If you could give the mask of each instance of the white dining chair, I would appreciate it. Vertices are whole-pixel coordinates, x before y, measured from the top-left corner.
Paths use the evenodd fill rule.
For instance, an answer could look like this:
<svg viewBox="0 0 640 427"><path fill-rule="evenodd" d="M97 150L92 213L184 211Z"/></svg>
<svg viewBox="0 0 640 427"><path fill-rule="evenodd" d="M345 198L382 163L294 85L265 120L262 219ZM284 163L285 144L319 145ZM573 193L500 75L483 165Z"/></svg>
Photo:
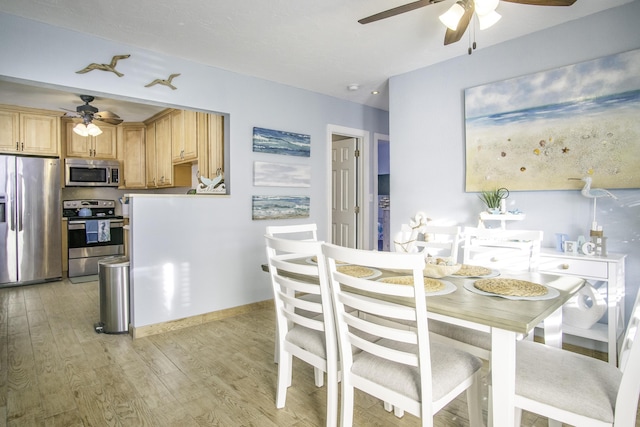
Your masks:
<svg viewBox="0 0 640 427"><path fill-rule="evenodd" d="M296 240L317 240L317 225L314 223L310 223L306 224L287 225L275 226L266 226L266 235L271 236Z"/></svg>
<svg viewBox="0 0 640 427"><path fill-rule="evenodd" d="M354 387L385 402L385 410L393 407L420 417L423 425L433 425L433 415L466 390L470 424L473 427L482 425L479 372L483 362L471 354L442 345L430 342L423 274L425 262L423 254L413 254L367 251L324 244L323 249L329 267L331 292L334 306L342 373L341 426L351 426L353 421ZM409 284L392 284L378 281L375 277L379 269L410 270ZM335 260L372 269L369 277L355 277L339 270ZM404 324L391 322L393 319L416 322L416 328L407 329ZM390 323L380 324L378 318L391 319ZM375 336L378 340L365 339L362 335ZM345 310L352 306L356 311Z"/></svg>
<svg viewBox="0 0 640 427"><path fill-rule="evenodd" d="M293 240L306 240L317 241L317 225L314 223L307 223L303 224L286 225L274 226L267 226L265 235ZM319 295L308 294L301 297L308 300L319 303L321 302ZM274 353L274 362L278 363L278 349L277 344L278 340L276 338ZM292 254L293 259L297 257L296 254Z"/></svg>
<svg viewBox="0 0 640 427"><path fill-rule="evenodd" d="M538 343L527 341L517 342L516 383L515 389L516 425L520 425L522 409L547 417L550 425L559 427L562 423L582 427L634 427L636 422L640 389L640 291L636 298L629 323L622 343L619 355L618 368L608 362Z"/></svg>
<svg viewBox="0 0 640 427"><path fill-rule="evenodd" d="M520 230L488 229L472 227L464 227L463 264L478 265L494 269L503 269L515 271L536 271L539 264L541 243L543 238L543 232L536 230ZM491 354L491 336L487 333L439 321L433 319L430 323L430 331L435 335L433 339L465 350L488 361ZM538 326L545 328L548 332L547 336L560 333L557 329L557 325L546 325L544 323ZM533 332L528 338L533 339Z"/></svg>
<svg viewBox="0 0 640 427"><path fill-rule="evenodd" d="M463 264L478 265L490 268L526 271L536 271L539 265L541 244L543 239L543 232L539 230L491 229L472 227L464 227Z"/></svg>
<svg viewBox="0 0 640 427"><path fill-rule="evenodd" d="M276 407L282 409L285 405L287 389L292 383L292 361L293 355L314 367L316 387L323 386L324 372L327 376L327 411L326 426L333 426L337 424L338 398L338 353L331 298L328 291L327 269L321 250L322 242L284 239L265 235L269 271L273 290L277 329L276 338L278 373L276 401ZM319 298L320 302L303 298L309 295ZM316 262L306 262L305 258L315 257Z"/></svg>
<svg viewBox="0 0 640 427"><path fill-rule="evenodd" d="M426 225L421 228L422 240L418 239L414 244L418 249L421 252L426 256L445 259L456 265L458 261L458 252L462 234L460 226L448 226Z"/></svg>

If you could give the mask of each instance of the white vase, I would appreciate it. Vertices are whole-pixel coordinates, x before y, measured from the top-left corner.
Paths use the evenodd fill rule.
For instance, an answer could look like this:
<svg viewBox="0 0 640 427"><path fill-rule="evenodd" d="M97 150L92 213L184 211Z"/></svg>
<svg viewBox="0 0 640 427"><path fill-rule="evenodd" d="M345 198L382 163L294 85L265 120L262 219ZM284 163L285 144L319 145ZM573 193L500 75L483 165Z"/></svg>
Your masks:
<svg viewBox="0 0 640 427"><path fill-rule="evenodd" d="M589 329L602 318L607 309L606 300L599 294L598 290L586 282L582 289L563 306L563 323L572 326L584 329Z"/></svg>

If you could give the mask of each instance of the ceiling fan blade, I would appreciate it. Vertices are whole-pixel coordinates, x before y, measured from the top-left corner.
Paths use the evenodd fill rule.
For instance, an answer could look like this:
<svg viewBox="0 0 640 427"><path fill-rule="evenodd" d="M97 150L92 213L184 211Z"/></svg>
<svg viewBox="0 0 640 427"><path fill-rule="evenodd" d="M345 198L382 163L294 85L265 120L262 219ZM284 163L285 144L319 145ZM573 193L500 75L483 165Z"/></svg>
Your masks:
<svg viewBox="0 0 640 427"><path fill-rule="evenodd" d="M509 2L529 5L552 6L570 6L574 4L577 0L504 0L502 1Z"/></svg>
<svg viewBox="0 0 640 427"><path fill-rule="evenodd" d="M378 13L362 19L357 21L362 24L366 24L401 14L407 12L430 5L438 3L445 0L419 0L411 3L400 6Z"/></svg>
<svg viewBox="0 0 640 427"><path fill-rule="evenodd" d="M108 111L101 111L99 112L94 114L93 117L94 120L98 120L107 123L115 125L117 125L123 122L123 120L116 114L112 112Z"/></svg>
<svg viewBox="0 0 640 427"><path fill-rule="evenodd" d="M475 6L473 2L469 2L464 14L461 18L455 31L448 28L446 30L444 42L444 45L448 45L459 41L466 31L469 25L471 19L474 13Z"/></svg>
<svg viewBox="0 0 640 427"><path fill-rule="evenodd" d="M123 120L119 118L109 118L107 117L103 118L94 116L94 120L99 121L110 124L115 125L117 125L123 122Z"/></svg>
<svg viewBox="0 0 640 427"><path fill-rule="evenodd" d="M95 112L94 117L97 118L103 119L110 118L120 118L118 115L110 111L100 111L96 113Z"/></svg>

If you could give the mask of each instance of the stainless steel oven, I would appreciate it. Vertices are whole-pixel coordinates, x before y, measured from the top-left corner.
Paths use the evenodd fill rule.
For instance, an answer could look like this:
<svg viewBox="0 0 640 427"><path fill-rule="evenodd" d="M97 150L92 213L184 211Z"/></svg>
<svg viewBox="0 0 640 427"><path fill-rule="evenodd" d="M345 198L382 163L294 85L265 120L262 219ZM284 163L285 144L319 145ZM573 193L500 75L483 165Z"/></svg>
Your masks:
<svg viewBox="0 0 640 427"><path fill-rule="evenodd" d="M115 201L109 200L74 200L63 202L63 216L67 218L68 260L68 276L72 277L92 275L98 274L98 261L105 257L124 254L124 222L123 217L114 215Z"/></svg>

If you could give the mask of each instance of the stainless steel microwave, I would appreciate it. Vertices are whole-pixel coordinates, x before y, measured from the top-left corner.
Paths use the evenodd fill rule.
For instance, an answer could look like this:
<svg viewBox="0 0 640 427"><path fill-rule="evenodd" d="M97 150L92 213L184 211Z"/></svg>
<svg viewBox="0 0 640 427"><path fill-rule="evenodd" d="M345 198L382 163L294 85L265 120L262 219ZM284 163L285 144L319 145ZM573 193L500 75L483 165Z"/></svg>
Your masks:
<svg viewBox="0 0 640 427"><path fill-rule="evenodd" d="M65 186L71 187L76 186L103 187L118 187L120 183L120 163L116 160L101 160L70 158L65 159Z"/></svg>

